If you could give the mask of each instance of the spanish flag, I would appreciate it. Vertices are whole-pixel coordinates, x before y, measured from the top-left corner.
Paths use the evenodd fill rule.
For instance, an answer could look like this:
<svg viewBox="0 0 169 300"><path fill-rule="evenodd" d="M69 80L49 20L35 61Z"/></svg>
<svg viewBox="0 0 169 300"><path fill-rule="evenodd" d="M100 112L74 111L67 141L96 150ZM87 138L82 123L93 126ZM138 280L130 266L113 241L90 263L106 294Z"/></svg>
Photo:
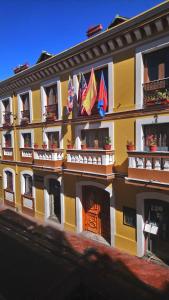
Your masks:
<svg viewBox="0 0 169 300"><path fill-rule="evenodd" d="M93 68L92 67L89 83L86 90L82 104L82 108L83 112L85 110L88 115L91 115L91 111L96 101L97 93L97 88L96 83L95 76Z"/></svg>

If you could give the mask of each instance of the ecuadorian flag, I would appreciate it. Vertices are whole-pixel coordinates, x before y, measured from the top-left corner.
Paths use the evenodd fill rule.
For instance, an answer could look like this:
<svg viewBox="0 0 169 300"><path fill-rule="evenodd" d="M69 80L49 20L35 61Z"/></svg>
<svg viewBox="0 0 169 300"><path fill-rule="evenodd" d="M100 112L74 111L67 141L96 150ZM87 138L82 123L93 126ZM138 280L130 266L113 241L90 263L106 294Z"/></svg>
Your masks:
<svg viewBox="0 0 169 300"><path fill-rule="evenodd" d="M82 105L83 110L85 110L88 115L91 115L91 111L96 101L97 93L97 88L96 83L95 76L93 68L92 67L89 83L87 87L85 95L83 100Z"/></svg>

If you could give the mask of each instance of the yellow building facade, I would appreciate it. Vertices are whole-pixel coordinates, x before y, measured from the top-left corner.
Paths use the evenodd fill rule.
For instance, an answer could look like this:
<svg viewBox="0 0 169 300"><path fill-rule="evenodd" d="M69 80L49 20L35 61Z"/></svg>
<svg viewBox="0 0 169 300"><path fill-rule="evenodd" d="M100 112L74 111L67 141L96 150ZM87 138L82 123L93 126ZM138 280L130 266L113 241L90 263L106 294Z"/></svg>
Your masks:
<svg viewBox="0 0 169 300"><path fill-rule="evenodd" d="M84 234L90 237L97 237L106 243L141 257L148 252L166 259L169 243L169 105L169 2L164 3L129 20L121 20L120 24L112 23L107 30L92 37L80 44L55 56L44 59L39 59L37 64L16 74L12 77L0 82L0 107L1 171L0 194L2 203L20 212L43 220L52 222L65 229ZM76 94L78 95L79 83L79 74L83 73L88 84L92 67L94 70L98 87L102 70L108 93L108 106L105 117L101 118L98 113L96 104L91 115L81 114L78 103L74 103L73 111L68 115L66 111L68 95L68 84L69 76L72 78ZM111 149L105 149L105 137L111 137Z"/></svg>

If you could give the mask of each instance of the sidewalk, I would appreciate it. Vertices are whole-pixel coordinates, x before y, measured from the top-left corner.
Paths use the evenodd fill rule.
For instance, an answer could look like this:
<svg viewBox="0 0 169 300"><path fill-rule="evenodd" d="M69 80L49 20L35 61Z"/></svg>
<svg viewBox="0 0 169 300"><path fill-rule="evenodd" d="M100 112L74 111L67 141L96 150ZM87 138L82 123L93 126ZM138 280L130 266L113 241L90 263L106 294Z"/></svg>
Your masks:
<svg viewBox="0 0 169 300"><path fill-rule="evenodd" d="M5 229L9 224L8 237L11 233L11 239L16 239L19 244L36 250L36 255L45 253L45 259L52 261L51 270L48 262L47 272L43 272L43 265L39 264L39 271L33 269L34 265L30 266L31 258L28 265L25 264L25 268L29 269L30 277L32 272L37 272L36 276L42 277L43 282L47 283L43 293L36 289L38 295L35 299L66 299L79 300L94 299L95 296L99 299L149 299L153 300L158 299L169 299L169 269L161 266L127 254L121 251L72 233L59 230L54 227L47 224L37 223L32 218L27 218L10 210L0 210L0 233L3 229L3 234L5 233ZM9 248L3 242L4 252ZM15 261L18 259L13 252L12 256ZM23 252L16 243L17 251ZM3 268L1 263L1 275L3 271ZM43 290L43 284L38 288ZM52 269L55 263L57 268ZM45 281L44 275L49 279ZM31 297L23 299L34 299ZM50 277L53 271L54 276ZM24 278L21 278L25 284ZM22 299L18 297L17 300Z"/></svg>

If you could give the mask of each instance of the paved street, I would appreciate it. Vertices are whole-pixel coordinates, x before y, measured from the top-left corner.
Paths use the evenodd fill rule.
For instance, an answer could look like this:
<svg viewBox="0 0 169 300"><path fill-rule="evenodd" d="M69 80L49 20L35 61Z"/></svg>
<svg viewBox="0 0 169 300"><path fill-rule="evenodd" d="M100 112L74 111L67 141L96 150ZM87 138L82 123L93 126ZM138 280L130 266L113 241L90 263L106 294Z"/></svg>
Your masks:
<svg viewBox="0 0 169 300"><path fill-rule="evenodd" d="M49 226L43 226L25 218L9 210L2 210L0 213L0 249L1 262L0 289L1 299L31 300L34 299L67 299L78 300L96 299L115 299L120 299L124 297L127 299L169 299L169 269L145 261L128 255L122 252L74 234L60 231Z"/></svg>

